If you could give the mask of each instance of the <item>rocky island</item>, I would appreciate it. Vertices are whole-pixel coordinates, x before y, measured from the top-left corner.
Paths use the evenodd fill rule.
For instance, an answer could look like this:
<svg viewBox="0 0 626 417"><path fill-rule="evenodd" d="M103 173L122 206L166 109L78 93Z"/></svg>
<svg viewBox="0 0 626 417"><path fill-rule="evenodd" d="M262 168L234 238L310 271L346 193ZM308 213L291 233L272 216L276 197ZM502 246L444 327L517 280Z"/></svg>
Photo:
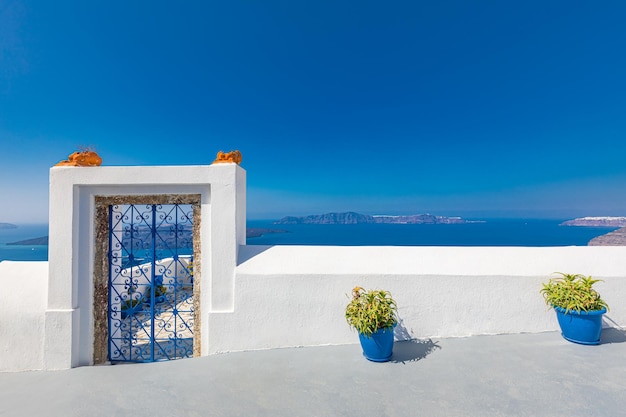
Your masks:
<svg viewBox="0 0 626 417"><path fill-rule="evenodd" d="M593 239L588 242L588 246L626 246L626 227L624 227L604 235L599 236Z"/></svg>
<svg viewBox="0 0 626 417"><path fill-rule="evenodd" d="M251 238L260 237L266 234L281 233L286 233L289 231L278 229L256 228L247 228L246 231L246 236L247 238Z"/></svg>
<svg viewBox="0 0 626 417"><path fill-rule="evenodd" d="M17 228L17 226L13 224L9 223L0 223L0 230L3 229L13 229Z"/></svg>
<svg viewBox="0 0 626 417"><path fill-rule="evenodd" d="M20 245L25 246L44 245L48 245L48 236L44 236L46 237L42 237L24 240L16 242L8 243L6 244L9 245Z"/></svg>
<svg viewBox="0 0 626 417"><path fill-rule="evenodd" d="M465 220L459 217L453 217L437 216L429 214L403 215L398 216L382 215L366 215L354 212L343 212L341 213L330 213L318 215L312 215L301 217L287 216L273 223L276 224L373 224L377 223L382 224L462 224L479 222Z"/></svg>
<svg viewBox="0 0 626 417"><path fill-rule="evenodd" d="M626 217L584 217L566 221L560 224L562 226L584 226L607 227L626 227Z"/></svg>
<svg viewBox="0 0 626 417"><path fill-rule="evenodd" d="M251 238L260 237L266 234L279 233L287 233L287 231L279 229L255 228L247 228L246 233L246 238ZM34 246L35 245L48 245L49 237L47 236L42 237L24 240L16 242L7 243L7 245Z"/></svg>
<svg viewBox="0 0 626 417"><path fill-rule="evenodd" d="M626 246L626 217L611 217L605 216L603 217L586 217L578 218L566 221L559 225L564 226L599 227L620 227L620 229L612 231L606 234L594 238L588 242L588 246Z"/></svg>

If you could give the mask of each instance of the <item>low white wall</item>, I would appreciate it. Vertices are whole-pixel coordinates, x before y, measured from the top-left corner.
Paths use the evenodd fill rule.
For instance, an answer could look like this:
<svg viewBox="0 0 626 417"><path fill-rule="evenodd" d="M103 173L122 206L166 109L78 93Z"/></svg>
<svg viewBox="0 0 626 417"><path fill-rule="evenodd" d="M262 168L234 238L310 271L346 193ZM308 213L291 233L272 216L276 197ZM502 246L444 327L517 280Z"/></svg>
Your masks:
<svg viewBox="0 0 626 417"><path fill-rule="evenodd" d="M210 353L218 352L313 345L357 343L357 335L345 323L344 312L351 289L355 286L390 290L397 302L402 323L396 329L396 339L439 337L459 337L472 335L556 331L558 326L553 312L547 308L539 292L541 285L555 272L580 273L605 280L595 285L612 309L605 318L605 325L626 327L626 247L563 247L541 248L511 247L403 247L247 246L240 249L239 263L235 273L235 307L231 313L210 314Z"/></svg>
<svg viewBox="0 0 626 417"><path fill-rule="evenodd" d="M161 276L162 283L168 291L173 291L175 286L180 287L193 284L188 267L191 260L191 256L182 255L177 261L172 257L159 260L155 262L155 277ZM118 274L134 284L131 292L129 284L121 286L124 290L119 297L114 297L118 301L127 300L133 297L136 301L149 296L152 280L152 263L147 263L123 269Z"/></svg>
<svg viewBox="0 0 626 417"><path fill-rule="evenodd" d="M343 313L353 286L390 290L397 301L402 322L396 329L396 339L439 337L459 337L473 335L551 331L559 329L554 313L546 307L539 292L542 284L556 271L589 275L603 280L596 286L612 309L605 317L605 325L626 328L626 247L495 248L491 247L405 247L241 246L232 289L234 304L230 310L212 308L203 312L203 320L207 320L208 353L287 347L357 343L357 336L345 322ZM59 326L46 310L48 262L4 262L0 265L0 371L45 369L44 328ZM47 354L64 354L56 351Z"/></svg>
<svg viewBox="0 0 626 417"><path fill-rule="evenodd" d="M42 369L43 363L44 319L46 307L47 295L48 262L25 262L3 261L0 264L0 372Z"/></svg>

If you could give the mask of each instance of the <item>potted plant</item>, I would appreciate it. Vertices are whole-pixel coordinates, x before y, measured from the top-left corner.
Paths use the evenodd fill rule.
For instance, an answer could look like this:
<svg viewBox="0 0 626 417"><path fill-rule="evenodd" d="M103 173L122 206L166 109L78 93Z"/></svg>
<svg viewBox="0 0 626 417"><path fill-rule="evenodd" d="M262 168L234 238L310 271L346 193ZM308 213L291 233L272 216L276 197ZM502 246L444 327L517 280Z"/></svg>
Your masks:
<svg viewBox="0 0 626 417"><path fill-rule="evenodd" d="M600 281L584 275L559 273L561 277L551 279L543 285L541 292L547 304L553 307L556 313L559 324L562 331L562 335L565 339L576 343L592 345L599 344L602 327L602 316L608 309L608 305L592 287L596 283Z"/></svg>
<svg viewBox="0 0 626 417"><path fill-rule="evenodd" d="M122 302L121 309L121 318L124 319L129 316L132 316L136 314L141 311L143 307L142 302L143 304L143 299L127 299Z"/></svg>
<svg viewBox="0 0 626 417"><path fill-rule="evenodd" d="M155 303L160 303L165 301L165 295L167 292L167 288L163 284L163 276L161 275L155 275L154 280L154 289Z"/></svg>
<svg viewBox="0 0 626 417"><path fill-rule="evenodd" d="M393 347L393 330L397 322L397 305L389 292L382 290L366 290L357 286L352 290L352 298L346 308L345 316L348 324L358 332L364 356L369 360L377 362L385 362L391 358Z"/></svg>

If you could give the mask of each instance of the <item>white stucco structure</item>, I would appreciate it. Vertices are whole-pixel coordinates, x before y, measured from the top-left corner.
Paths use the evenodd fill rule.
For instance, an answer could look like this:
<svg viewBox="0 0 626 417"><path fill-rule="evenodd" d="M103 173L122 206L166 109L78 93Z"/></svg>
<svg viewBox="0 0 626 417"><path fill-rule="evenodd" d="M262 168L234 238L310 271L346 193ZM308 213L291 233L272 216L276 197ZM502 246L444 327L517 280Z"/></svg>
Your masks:
<svg viewBox="0 0 626 417"><path fill-rule="evenodd" d="M0 371L16 371L42 369L43 365L44 317L47 301L47 290L48 262L25 262L1 261L0 267Z"/></svg>
<svg viewBox="0 0 626 417"><path fill-rule="evenodd" d="M105 167L89 168L55 167L50 170L50 186L49 288L45 324L43 369L61 369L93 363L93 300L95 197L102 196L185 194L200 194L202 220L200 234L203 271L201 310L205 312L232 311L234 302L233 283L238 247L245 244L245 171L236 164L228 163L208 166L127 167ZM204 320L202 332L204 351L208 346L208 320Z"/></svg>
<svg viewBox="0 0 626 417"><path fill-rule="evenodd" d="M357 334L349 329L343 316L352 287L358 286L389 290L398 303L401 322L396 331L397 339L537 332L559 330L553 311L547 308L539 292L544 282L556 271L587 274L603 280L595 285L612 309L605 316L605 326L626 327L626 247L403 247L249 246L241 249L235 282L235 309L232 314L209 317L212 334L210 352L330 344L357 343Z"/></svg>
<svg viewBox="0 0 626 417"><path fill-rule="evenodd" d="M245 246L245 171L234 163L208 166L144 167L52 168L50 178L50 233L49 262L0 262L0 371L43 369L62 369L94 363L94 290L95 202L97 196L178 195L200 195L201 205L200 239L201 243L201 354L282 347L357 343L357 335L345 324L344 311L352 287L379 288L390 290L398 303L401 322L396 329L396 338L457 337L475 335L550 331L559 329L553 312L547 309L539 293L542 283L555 272L580 273L604 280L596 286L612 309L605 317L605 326L626 328L626 247L341 247L319 246Z"/></svg>

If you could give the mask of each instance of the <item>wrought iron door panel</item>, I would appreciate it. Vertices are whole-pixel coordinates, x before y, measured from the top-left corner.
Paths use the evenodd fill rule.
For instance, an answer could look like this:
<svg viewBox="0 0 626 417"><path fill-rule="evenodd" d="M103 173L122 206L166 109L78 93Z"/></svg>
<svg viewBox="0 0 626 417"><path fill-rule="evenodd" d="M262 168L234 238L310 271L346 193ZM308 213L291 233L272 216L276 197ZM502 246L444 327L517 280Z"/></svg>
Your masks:
<svg viewBox="0 0 626 417"><path fill-rule="evenodd" d="M191 205L175 204L157 204L141 205L109 205L109 257L108 350L109 360L113 362L150 362L160 360L168 360L193 356L193 323L194 319L193 298L193 217Z"/></svg>

